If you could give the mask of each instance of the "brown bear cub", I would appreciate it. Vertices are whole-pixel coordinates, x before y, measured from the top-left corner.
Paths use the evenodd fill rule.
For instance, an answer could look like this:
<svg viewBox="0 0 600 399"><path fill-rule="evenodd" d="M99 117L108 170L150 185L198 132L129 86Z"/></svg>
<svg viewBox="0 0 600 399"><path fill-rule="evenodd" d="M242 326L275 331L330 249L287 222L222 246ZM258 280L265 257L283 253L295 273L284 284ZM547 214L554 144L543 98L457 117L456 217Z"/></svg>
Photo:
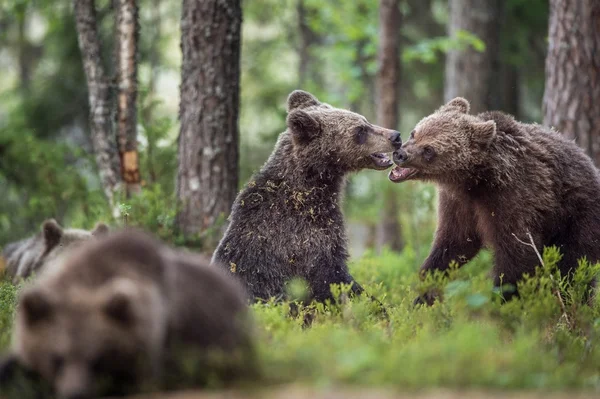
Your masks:
<svg viewBox="0 0 600 399"><path fill-rule="evenodd" d="M394 162L398 165L390 172L389 179L395 183L415 179L435 182L439 189L439 206L438 225L431 251L421 268L422 272L447 269L453 260L463 265L475 256L484 245L494 252L495 266L493 271L495 287L508 283L514 287L524 273L532 274L540 263L534 249L520 242L530 243L529 233L540 252L544 246L557 246L563 255L559 268L564 276L578 267L578 259L585 257L592 263L600 261L600 175L590 159L576 144L554 131L536 124L520 123L510 116L499 112L485 112L475 116L469 115L469 104L464 98L455 98L434 113L420 121L400 150L394 153ZM434 298L428 297L416 300L431 303ZM518 292L504 294L506 300Z"/></svg>
<svg viewBox="0 0 600 399"><path fill-rule="evenodd" d="M95 227L92 231L70 228L64 229L53 219L48 219L42 224L41 231L35 235L17 242L8 244L3 250L2 256L6 263L6 274L12 278L14 283L18 283L19 281L39 272L51 263L87 240L100 237L106 235L109 230L108 226L103 223L97 223Z"/></svg>
<svg viewBox="0 0 600 399"><path fill-rule="evenodd" d="M401 145L399 132L372 125L361 115L322 103L309 93L298 90L289 95L287 105L287 130L281 134L273 152L262 168L238 195L234 203L228 228L213 256L213 260L238 277L255 300L266 300L273 297L280 299L285 295L287 282L294 278L303 278L309 286L311 299L322 301L331 297L330 283L353 283L353 292L358 293L362 290L349 273L347 266L348 255L344 222L340 202L346 176L351 172L367 169L383 170L392 166L392 162L384 153L393 151Z"/></svg>
<svg viewBox="0 0 600 399"><path fill-rule="evenodd" d="M51 385L60 398L82 398L129 393L160 388L165 389L203 385L214 380L228 382L255 370L252 341L252 327L243 290L235 281L209 264L204 258L171 250L147 235L136 231L124 231L82 246L57 266L42 273L32 286L25 288L19 300L11 355L4 365L5 380L11 369L23 369L34 372Z"/></svg>

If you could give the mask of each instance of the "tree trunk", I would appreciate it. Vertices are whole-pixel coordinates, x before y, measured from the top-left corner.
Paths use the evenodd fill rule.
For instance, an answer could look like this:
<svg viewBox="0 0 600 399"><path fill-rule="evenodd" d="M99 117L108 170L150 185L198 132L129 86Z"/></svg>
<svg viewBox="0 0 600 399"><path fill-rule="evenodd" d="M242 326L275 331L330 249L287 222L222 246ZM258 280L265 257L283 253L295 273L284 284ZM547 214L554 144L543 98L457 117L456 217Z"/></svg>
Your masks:
<svg viewBox="0 0 600 399"><path fill-rule="evenodd" d="M377 124L390 129L397 129L399 122L399 111L398 92L400 80L400 36L401 16L399 8L399 0L380 0L380 42L378 54L379 68L377 76ZM403 243L400 224L398 219L399 213L396 196L393 190L384 190L384 205L378 232L378 247L388 246L392 250L398 251L402 249Z"/></svg>
<svg viewBox="0 0 600 399"><path fill-rule="evenodd" d="M460 95L470 101L472 113L477 113L493 108L492 95L492 89L494 82L494 68L498 57L501 7L501 0L449 0L450 12L450 18L448 26L448 33L451 38L456 38L459 31L463 30L475 35L485 43L485 51L479 52L471 46L461 49L454 49L448 52L446 59L445 80L445 102Z"/></svg>
<svg viewBox="0 0 600 399"><path fill-rule="evenodd" d="M503 72L503 82L504 86L503 97L503 106L499 108L515 117L515 119L520 120L521 116L520 97L520 77L519 68L513 65L505 65L505 68Z"/></svg>
<svg viewBox="0 0 600 399"><path fill-rule="evenodd" d="M161 27L162 21L160 7L161 9L161 0L152 0L152 35L153 39L151 44L149 57L150 69L150 74L148 88L149 93L155 94L156 84L158 76L161 59L160 52L160 40L162 35L162 31Z"/></svg>
<svg viewBox="0 0 600 399"><path fill-rule="evenodd" d="M157 175L154 156L156 147L157 140L154 133L151 128L153 121L153 114L156 108L153 104L155 96L157 82L161 60L160 46L162 18L161 15L161 0L152 0L151 25L151 39L148 58L150 73L149 71L148 90L144 100L147 104L141 108L143 124L147 135L146 160L144 167L147 171L149 184L155 184L157 180Z"/></svg>
<svg viewBox="0 0 600 399"><path fill-rule="evenodd" d="M546 82L543 102L544 124L555 128L569 138L574 139L600 167L600 2L596 0L550 0L549 43L546 61Z"/></svg>
<svg viewBox="0 0 600 399"><path fill-rule="evenodd" d="M27 15L26 2L18 11L16 18L18 27L18 57L19 69L20 87L23 95L28 96L30 91L31 71L31 61L28 56L29 43L28 43L26 35L27 21Z"/></svg>
<svg viewBox="0 0 600 399"><path fill-rule="evenodd" d="M102 65L100 45L97 29L96 13L94 0L74 0L74 7L79 46L83 60L83 65L87 82L90 107L90 119L92 143L103 189L116 219L120 214L116 203L115 196L120 187L119 160L112 129L110 91L109 83Z"/></svg>
<svg viewBox="0 0 600 399"><path fill-rule="evenodd" d="M119 150L121 173L121 178L125 184L127 197L139 193L141 189L137 145L137 53L139 32L138 15L138 8L135 0L116 0L116 25L117 83L118 87L117 104L117 138Z"/></svg>
<svg viewBox="0 0 600 399"><path fill-rule="evenodd" d="M500 30L500 35L496 49L496 53L493 58L493 67L492 72L493 80L490 84L488 95L490 95L487 105L488 109L501 110L512 115L519 121L521 115L520 104L520 73L519 68L509 60L512 54L511 44L513 33L519 28L514 20L514 14L518 11L512 10L502 4L497 11L501 13L495 17L499 20L494 25Z"/></svg>
<svg viewBox="0 0 600 399"><path fill-rule="evenodd" d="M238 190L238 123L241 25L242 15L240 0L183 0L181 27L182 32L181 45L183 55L182 66L180 117L181 125L179 138L177 192L182 207L178 215L178 228L188 239L214 224L218 217L229 213Z"/></svg>
<svg viewBox="0 0 600 399"><path fill-rule="evenodd" d="M305 0L297 0L296 6L299 37L298 58L299 56L298 71L298 88L310 89L306 87L308 82L312 82L311 86L315 87L319 87L323 84L321 74L314 67L314 58L311 52L313 46L319 43L320 39L317 33L311 29L309 22L309 18L315 15L316 10L307 6Z"/></svg>
<svg viewBox="0 0 600 399"><path fill-rule="evenodd" d="M298 24L300 35L299 52L298 50L299 58L298 75L299 87L303 87L307 79L309 66L311 60L310 51L310 47L312 40L312 32L307 22L306 9L304 4L304 0L298 0L297 7Z"/></svg>
<svg viewBox="0 0 600 399"><path fill-rule="evenodd" d="M365 48L369 45L370 40L362 38L355 42L354 46L355 50L354 63L353 61L354 66L360 70L360 80L362 88L362 95L356 96L350 104L350 110L359 113L368 117L367 115L372 115L375 113L373 105L374 105L374 80L369 73L368 66L369 59L365 55Z"/></svg>

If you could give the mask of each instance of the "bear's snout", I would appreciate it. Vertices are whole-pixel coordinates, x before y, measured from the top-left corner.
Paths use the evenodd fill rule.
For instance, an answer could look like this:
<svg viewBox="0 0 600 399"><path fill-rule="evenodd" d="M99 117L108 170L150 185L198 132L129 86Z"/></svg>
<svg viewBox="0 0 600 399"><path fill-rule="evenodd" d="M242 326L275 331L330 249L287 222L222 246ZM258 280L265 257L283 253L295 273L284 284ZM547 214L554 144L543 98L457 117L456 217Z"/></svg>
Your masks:
<svg viewBox="0 0 600 399"><path fill-rule="evenodd" d="M402 142L400 133L398 131L394 131L390 134L389 139L394 147L399 149L402 145Z"/></svg>
<svg viewBox="0 0 600 399"><path fill-rule="evenodd" d="M408 159L408 154L402 149L400 148L393 152L393 159L394 163L399 164L406 162Z"/></svg>

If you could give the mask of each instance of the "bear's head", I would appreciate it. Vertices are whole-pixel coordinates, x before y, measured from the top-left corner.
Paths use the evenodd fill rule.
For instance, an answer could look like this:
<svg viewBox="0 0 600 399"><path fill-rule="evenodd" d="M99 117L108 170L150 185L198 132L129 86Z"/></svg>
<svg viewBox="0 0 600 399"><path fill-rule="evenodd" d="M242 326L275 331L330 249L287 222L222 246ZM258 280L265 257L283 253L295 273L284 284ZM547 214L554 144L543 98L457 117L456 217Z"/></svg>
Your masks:
<svg viewBox="0 0 600 399"><path fill-rule="evenodd" d="M363 116L347 110L335 108L327 104L319 102L312 94L298 89L289 95L287 105L287 131L291 136L296 158L308 166L315 168L341 171L342 173L361 170L366 168L370 169L383 170L391 166L393 162L385 155L402 146L399 132L371 124Z"/></svg>
<svg viewBox="0 0 600 399"><path fill-rule="evenodd" d="M22 367L38 375L51 386L59 398L85 398L130 393L140 385L140 381L153 375L153 352L160 347L164 339L162 327L155 316L162 295L152 287L124 278L111 280L93 291L80 286L66 287L60 293L42 285L25 288L19 300L13 345L14 356Z"/></svg>
<svg viewBox="0 0 600 399"><path fill-rule="evenodd" d="M425 180L441 183L454 183L468 179L474 170L485 161L487 151L496 137L496 123L492 121L482 121L474 116L468 114L471 105L463 98L457 97L447 103L431 115L422 119L411 133L409 138L400 149L394 152L393 159L397 166L389 173L389 179L396 183L412 179Z"/></svg>
<svg viewBox="0 0 600 399"><path fill-rule="evenodd" d="M140 381L153 381L159 371L158 367L166 337L167 314L164 287L157 283L164 270L163 259L155 241L141 240L129 231L110 235L70 251L30 285L23 288L18 301L12 347L12 354L22 368L38 375L53 387L59 398L82 398L124 394L140 388Z"/></svg>
<svg viewBox="0 0 600 399"><path fill-rule="evenodd" d="M90 231L79 229L70 228L64 229L53 219L48 219L42 224L41 231L43 242L43 249L34 266L32 272L39 272L41 268L55 261L65 254L91 238L97 238L102 237L108 234L109 230L108 226L101 222L97 223L93 230Z"/></svg>

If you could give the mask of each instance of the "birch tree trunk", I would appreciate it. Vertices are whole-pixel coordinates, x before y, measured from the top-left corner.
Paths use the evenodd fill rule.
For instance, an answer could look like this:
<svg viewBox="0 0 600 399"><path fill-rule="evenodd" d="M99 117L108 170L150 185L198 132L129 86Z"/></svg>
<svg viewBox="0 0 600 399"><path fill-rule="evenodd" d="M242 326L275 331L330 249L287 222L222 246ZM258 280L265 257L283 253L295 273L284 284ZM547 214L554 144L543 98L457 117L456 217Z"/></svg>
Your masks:
<svg viewBox="0 0 600 399"><path fill-rule="evenodd" d="M97 28L97 20L94 0L74 0L74 7L79 47L82 55L84 71L86 76L90 109L90 120L92 143L101 182L104 192L115 217L119 217L119 212L115 197L120 187L121 180L119 170L120 164L112 127L111 114L110 87L102 64L99 38Z"/></svg>
<svg viewBox="0 0 600 399"><path fill-rule="evenodd" d="M241 27L242 14L240 0L183 0L181 27L182 69L180 115L181 124L178 145L178 160L177 193L181 206L177 221L180 231L188 238L212 226L221 215L227 216L237 193L238 185L238 123Z"/></svg>
<svg viewBox="0 0 600 399"><path fill-rule="evenodd" d="M139 28L138 7L135 0L116 0L116 24L117 84L118 88L117 101L117 137L121 170L121 177L125 185L127 197L141 192L137 144L137 63Z"/></svg>
<svg viewBox="0 0 600 399"><path fill-rule="evenodd" d="M594 161L596 166L600 166L600 0L550 0L549 43L546 61L546 82L543 103L544 124L553 127L566 136L576 141Z"/></svg>
<svg viewBox="0 0 600 399"><path fill-rule="evenodd" d="M401 16L399 8L399 0L380 0L380 42L378 54L379 62L379 68L377 76L377 124L390 129L398 129L399 121L399 104L400 64L400 38ZM396 195L393 190L385 189L384 194L384 205L378 230L378 247L388 246L392 250L399 251L404 247L399 219L399 212Z"/></svg>
<svg viewBox="0 0 600 399"><path fill-rule="evenodd" d="M445 75L445 102L459 95L466 98L470 101L472 113L477 113L493 108L492 97L492 88L494 83L494 73L499 41L501 0L449 0L450 14L450 20L448 26L448 35L456 39L458 31L463 30L475 35L485 43L485 51L479 52L470 46L464 49L454 49L448 52L446 60Z"/></svg>

